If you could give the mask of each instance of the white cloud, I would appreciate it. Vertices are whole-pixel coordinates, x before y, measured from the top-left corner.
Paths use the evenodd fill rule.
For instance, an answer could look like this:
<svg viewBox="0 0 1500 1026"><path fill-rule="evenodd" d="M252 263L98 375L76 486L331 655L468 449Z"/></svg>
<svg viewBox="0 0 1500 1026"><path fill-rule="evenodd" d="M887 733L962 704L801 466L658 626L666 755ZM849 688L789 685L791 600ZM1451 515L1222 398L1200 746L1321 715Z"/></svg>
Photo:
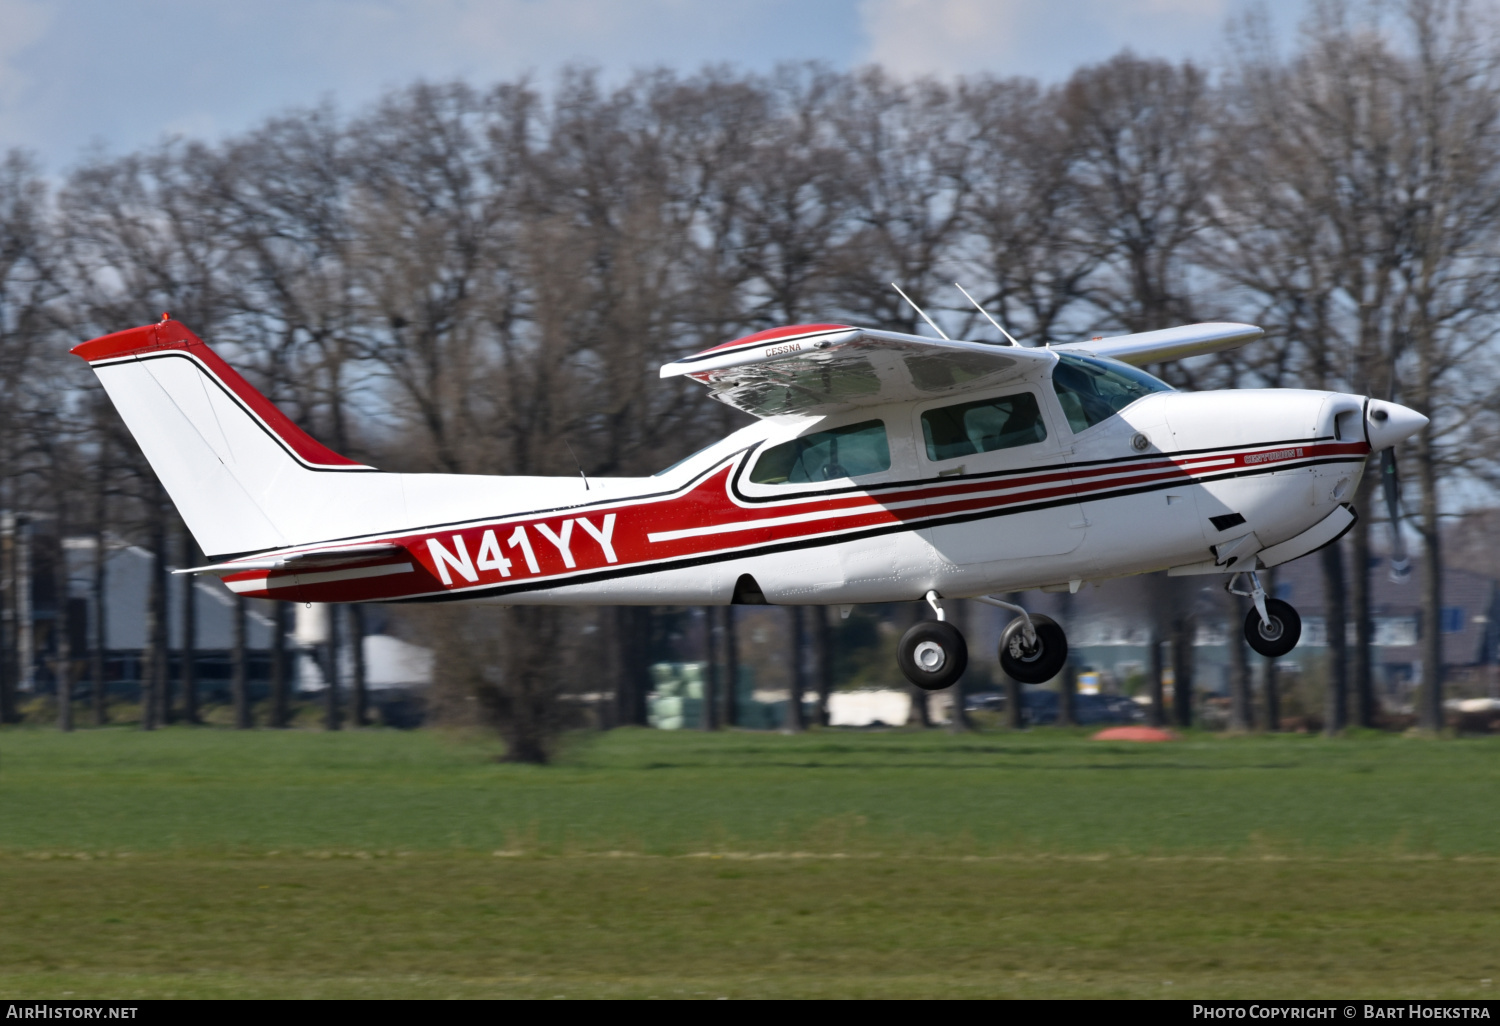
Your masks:
<svg viewBox="0 0 1500 1026"><path fill-rule="evenodd" d="M996 59L1012 52L1022 35L1026 19L1025 0L861 0L861 16L870 42L866 60L903 75L959 73L993 68Z"/></svg>
<svg viewBox="0 0 1500 1026"><path fill-rule="evenodd" d="M1218 44L1233 0L896 0L861 0L860 13L868 44L866 59L905 74L950 74L985 71L1003 75L1022 74L1051 79L1062 77L1080 63L1104 59L1127 46L1140 53L1177 58L1193 55L1208 59Z"/></svg>
<svg viewBox="0 0 1500 1026"><path fill-rule="evenodd" d="M493 78L533 69L547 71L570 59L627 67L658 63L696 65L695 44L732 37L737 26L757 17L751 0L724 0L714 3L691 3L686 0L376 0L320 0L303 18L310 23L305 49L337 63L343 74L361 80L359 84L404 80L417 73Z"/></svg>
<svg viewBox="0 0 1500 1026"><path fill-rule="evenodd" d="M860 45L855 0L416 0L272 0L235 4L180 0L0 0L0 148L24 145L62 167L96 140L118 150L152 144L164 134L214 135L238 130L286 106L313 104L330 96L346 110L358 109L386 88L422 79L466 78L479 86L531 71L544 86L565 62L595 63L616 78L637 68L661 65L692 71L711 61L762 69L784 59L822 58L846 66Z"/></svg>

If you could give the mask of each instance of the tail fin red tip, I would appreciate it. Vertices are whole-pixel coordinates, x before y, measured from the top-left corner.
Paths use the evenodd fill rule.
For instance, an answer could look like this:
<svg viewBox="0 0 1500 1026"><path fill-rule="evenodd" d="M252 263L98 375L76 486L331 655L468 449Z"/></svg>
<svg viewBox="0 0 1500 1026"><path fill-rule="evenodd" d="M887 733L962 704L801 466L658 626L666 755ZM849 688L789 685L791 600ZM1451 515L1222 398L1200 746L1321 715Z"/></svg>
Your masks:
<svg viewBox="0 0 1500 1026"><path fill-rule="evenodd" d="M203 345L202 340L178 321L164 320L159 322L98 337L73 347L70 352L90 363L166 349L184 349Z"/></svg>
<svg viewBox="0 0 1500 1026"><path fill-rule="evenodd" d="M195 334L178 321L167 320L102 336L76 346L70 351L92 365L115 360L181 351L193 357L205 372L236 397L244 409L304 465L314 469L365 470L374 469L339 454L313 439L223 360Z"/></svg>

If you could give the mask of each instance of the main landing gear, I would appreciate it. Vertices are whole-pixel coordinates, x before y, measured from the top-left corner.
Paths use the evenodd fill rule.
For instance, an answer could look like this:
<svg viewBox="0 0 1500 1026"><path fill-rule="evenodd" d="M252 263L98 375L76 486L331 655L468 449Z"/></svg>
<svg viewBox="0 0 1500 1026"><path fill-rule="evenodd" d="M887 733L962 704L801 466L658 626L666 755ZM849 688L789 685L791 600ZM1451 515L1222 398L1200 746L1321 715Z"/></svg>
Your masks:
<svg viewBox="0 0 1500 1026"><path fill-rule="evenodd" d="M913 685L926 690L941 690L954 684L962 675L967 665L967 646L962 634L948 621L936 591L929 591L925 597L939 619L918 623L905 633L898 646L898 662L904 675ZM1067 643L1063 629L1050 618L1039 614L1028 614L1022 607L989 597L978 597L979 601L1018 613L1019 617L1008 625L1002 635L999 654L1002 669L1015 680L1028 684L1043 684L1061 672L1067 660Z"/></svg>
<svg viewBox="0 0 1500 1026"><path fill-rule="evenodd" d="M1252 571L1244 574L1233 574L1224 587L1233 594L1252 598L1255 607L1247 615L1244 625L1245 638L1252 649L1261 655L1274 658L1287 654L1298 644L1301 632L1301 617L1290 604L1279 599L1268 597L1256 573ZM1248 592L1234 586L1239 577L1248 577L1252 588Z"/></svg>

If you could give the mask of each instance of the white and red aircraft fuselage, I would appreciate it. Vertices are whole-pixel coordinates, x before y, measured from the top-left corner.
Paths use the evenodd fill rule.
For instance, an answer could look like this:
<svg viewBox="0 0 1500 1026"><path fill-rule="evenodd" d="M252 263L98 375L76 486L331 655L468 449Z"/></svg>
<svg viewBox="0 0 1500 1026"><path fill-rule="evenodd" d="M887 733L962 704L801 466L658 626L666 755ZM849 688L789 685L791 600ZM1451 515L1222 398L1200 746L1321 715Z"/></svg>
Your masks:
<svg viewBox="0 0 1500 1026"><path fill-rule="evenodd" d="M461 599L517 604L849 604L929 599L940 619L916 626L901 645L902 669L920 687L942 687L956 679L967 657L963 639L943 618L941 600L1035 589L1076 589L1083 582L1166 569L1175 574L1248 574L1256 607L1245 625L1251 645L1272 655L1291 648L1299 628L1292 608L1265 596L1253 571L1295 559L1337 539L1356 519L1350 504L1370 453L1407 438L1427 421L1406 407L1356 395L1290 389L1178 392L1134 366L1232 348L1260 337L1261 329L1241 324L1208 324L1038 348L943 340L833 324L806 325L761 332L667 364L661 376L689 375L758 421L651 477L601 479L384 473L337 455L313 440L180 323L166 320L84 342L72 351L91 364L212 565L202 568L247 597L333 603ZM1067 645L1055 623L1010 605L1019 615L1002 642L1002 665L1018 679L1041 682L1060 670Z"/></svg>

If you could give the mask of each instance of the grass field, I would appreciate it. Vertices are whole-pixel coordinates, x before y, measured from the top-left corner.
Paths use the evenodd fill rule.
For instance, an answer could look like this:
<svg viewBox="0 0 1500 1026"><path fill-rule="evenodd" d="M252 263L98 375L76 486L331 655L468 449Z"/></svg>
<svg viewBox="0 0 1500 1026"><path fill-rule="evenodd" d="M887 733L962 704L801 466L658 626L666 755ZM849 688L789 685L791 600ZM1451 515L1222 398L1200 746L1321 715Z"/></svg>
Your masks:
<svg viewBox="0 0 1500 1026"><path fill-rule="evenodd" d="M498 765L493 745L429 732L80 731L71 735L30 729L0 731L0 996L851 996L1494 997L1500 965L1500 740L1197 736L1169 745L1104 744L1061 731L955 737L935 732L698 735L629 730L575 738L556 767Z"/></svg>

